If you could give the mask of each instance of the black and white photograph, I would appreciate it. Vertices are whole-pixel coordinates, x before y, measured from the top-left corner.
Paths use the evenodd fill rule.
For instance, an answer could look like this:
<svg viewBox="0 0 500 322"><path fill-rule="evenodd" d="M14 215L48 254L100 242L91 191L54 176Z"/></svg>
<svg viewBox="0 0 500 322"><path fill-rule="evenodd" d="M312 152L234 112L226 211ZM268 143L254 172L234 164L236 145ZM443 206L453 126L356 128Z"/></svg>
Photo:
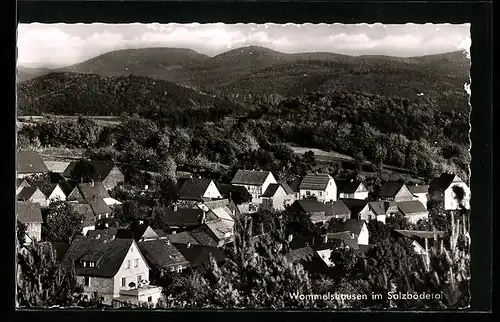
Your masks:
<svg viewBox="0 0 500 322"><path fill-rule="evenodd" d="M173 310L183 309L415 311L461 310L470 307L471 116L471 24L408 24L144 23L20 23L17 28L16 129L16 309L56 308Z"/></svg>

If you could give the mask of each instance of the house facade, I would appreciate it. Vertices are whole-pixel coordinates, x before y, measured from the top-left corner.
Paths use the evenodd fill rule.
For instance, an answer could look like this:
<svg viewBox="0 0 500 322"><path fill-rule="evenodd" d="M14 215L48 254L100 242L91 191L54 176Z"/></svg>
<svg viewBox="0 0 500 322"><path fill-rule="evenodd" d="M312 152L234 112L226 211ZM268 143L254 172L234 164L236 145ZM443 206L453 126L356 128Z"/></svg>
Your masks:
<svg viewBox="0 0 500 322"><path fill-rule="evenodd" d="M64 192L59 185L60 184L55 184L48 190L47 197L47 204L49 204L55 201L64 201L66 200L66 196Z"/></svg>
<svg viewBox="0 0 500 322"><path fill-rule="evenodd" d="M381 188L378 194L378 199L381 201L393 201L397 202L414 200L414 196L408 188L405 183L396 181L389 181L384 183Z"/></svg>
<svg viewBox="0 0 500 322"><path fill-rule="evenodd" d="M368 199L369 192L361 181L347 181L349 182L341 181L336 181L339 198L343 199L344 198L364 200Z"/></svg>
<svg viewBox="0 0 500 322"><path fill-rule="evenodd" d="M41 241L41 226L43 222L40 206L36 203L22 202L17 202L17 207L16 211L17 215L17 220L26 226L25 244L30 244L33 240Z"/></svg>
<svg viewBox="0 0 500 322"><path fill-rule="evenodd" d="M439 177L434 179L429 186L429 196L430 200L439 202L443 205L445 210L454 210L458 209L462 206L467 209L470 209L470 199L471 191L467 184L458 176L450 173L444 173ZM463 191L462 201L456 194L456 191Z"/></svg>
<svg viewBox="0 0 500 322"><path fill-rule="evenodd" d="M245 187L252 196L252 204L259 205L262 203L262 195L266 190L270 184L276 184L277 182L273 174L269 171L238 170L231 182L232 185L241 186Z"/></svg>
<svg viewBox="0 0 500 322"><path fill-rule="evenodd" d="M305 199L315 197L318 201L322 202L337 201L337 187L334 179L328 174L316 174L310 173L305 176L302 180L299 186L299 191L300 199Z"/></svg>
<svg viewBox="0 0 500 322"><path fill-rule="evenodd" d="M47 205L47 198L39 188L31 186L27 187L24 187L16 196L18 201L29 202L38 204L42 207L48 206Z"/></svg>
<svg viewBox="0 0 500 322"><path fill-rule="evenodd" d="M77 280L83 287L83 296L89 299L96 295L103 300L103 304L110 305L116 300L122 302L129 302L133 304L144 302L153 304L157 303L161 296L161 287L148 285L150 269L139 248L133 239L114 239L110 241L102 241L90 238L78 237L72 243L64 256L63 265L70 265L74 263L77 275Z"/></svg>
<svg viewBox="0 0 500 322"><path fill-rule="evenodd" d="M295 200L295 194L288 186L288 190L283 184L270 184L267 189L262 196L262 200L261 209L269 211L283 211L287 207L291 205Z"/></svg>

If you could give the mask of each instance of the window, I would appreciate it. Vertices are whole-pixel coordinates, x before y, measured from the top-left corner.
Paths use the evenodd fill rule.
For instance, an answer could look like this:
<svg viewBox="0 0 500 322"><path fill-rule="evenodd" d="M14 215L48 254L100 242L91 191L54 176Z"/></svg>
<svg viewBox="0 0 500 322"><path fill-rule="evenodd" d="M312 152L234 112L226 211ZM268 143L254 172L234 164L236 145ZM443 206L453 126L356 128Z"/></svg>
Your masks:
<svg viewBox="0 0 500 322"><path fill-rule="evenodd" d="M99 213L98 217L99 221L101 219L101 215Z"/></svg>
<svg viewBox="0 0 500 322"><path fill-rule="evenodd" d="M108 218L109 216L109 214L106 214L105 217Z"/></svg>
<svg viewBox="0 0 500 322"><path fill-rule="evenodd" d="M323 194L323 192L321 190L319 193L319 196L322 196Z"/></svg>
<svg viewBox="0 0 500 322"><path fill-rule="evenodd" d="M121 286L123 287L126 286L126 278L124 278L126 277L122 278L121 282Z"/></svg>
<svg viewBox="0 0 500 322"><path fill-rule="evenodd" d="M84 276L84 285L86 286L90 286L90 277L86 276L85 278Z"/></svg>
<svg viewBox="0 0 500 322"><path fill-rule="evenodd" d="M311 192L310 191L306 191L306 195L309 196L311 195Z"/></svg>
<svg viewBox="0 0 500 322"><path fill-rule="evenodd" d="M180 273L182 272L182 267L180 264L177 268L177 272Z"/></svg>
<svg viewBox="0 0 500 322"><path fill-rule="evenodd" d="M134 267L138 267L139 259L135 259L134 262Z"/></svg>
<svg viewBox="0 0 500 322"><path fill-rule="evenodd" d="M148 298L148 302L152 302L152 296L149 296Z"/></svg>
<svg viewBox="0 0 500 322"><path fill-rule="evenodd" d="M127 264L125 265L127 265L126 267L128 270L131 266L131 260L127 260Z"/></svg>
<svg viewBox="0 0 500 322"><path fill-rule="evenodd" d="M143 276L139 275L137 277L137 284L139 284L142 279L142 277Z"/></svg>

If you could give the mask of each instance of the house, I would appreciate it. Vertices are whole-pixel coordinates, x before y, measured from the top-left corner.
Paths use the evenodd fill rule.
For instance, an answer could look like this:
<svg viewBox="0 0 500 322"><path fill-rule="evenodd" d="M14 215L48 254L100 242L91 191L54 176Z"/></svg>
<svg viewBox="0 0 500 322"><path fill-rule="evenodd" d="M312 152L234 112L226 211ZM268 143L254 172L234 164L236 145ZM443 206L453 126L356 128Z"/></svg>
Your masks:
<svg viewBox="0 0 500 322"><path fill-rule="evenodd" d="M441 176L432 180L429 186L429 196L430 200L439 202L443 205L445 210L455 210L462 206L467 209L470 209L470 196L471 192L468 186L459 176L449 173L443 173ZM457 195L457 191L460 195L463 190L463 195L461 199Z"/></svg>
<svg viewBox="0 0 500 322"><path fill-rule="evenodd" d="M323 224L330 221L331 219L335 219L346 220L350 219L351 213L345 204L341 201L337 201L326 203L320 202L316 200L312 199L304 199L295 201L290 208L291 211L301 213L309 216L310 219L313 224Z"/></svg>
<svg viewBox="0 0 500 322"><path fill-rule="evenodd" d="M234 221L230 221L218 218L214 220L207 220L200 228L200 230L204 230L211 235L212 239L216 241L218 247L220 247L224 245L233 241L234 239Z"/></svg>
<svg viewBox="0 0 500 322"><path fill-rule="evenodd" d="M190 178L178 179L179 193L179 200L193 200L198 201L216 199L222 199L222 196L217 187L215 183L212 179L206 178L196 177L198 178L188 177Z"/></svg>
<svg viewBox="0 0 500 322"><path fill-rule="evenodd" d="M105 189L110 190L117 186L119 183L124 182L124 175L116 165L112 163L103 162L99 161L87 161L93 166L95 170L95 174L92 179L103 183ZM67 178L71 178L73 169L74 169L78 162L76 161L70 163L64 171L63 176Z"/></svg>
<svg viewBox="0 0 500 322"><path fill-rule="evenodd" d="M102 182L96 182L92 181L87 183L80 183L75 186L66 199L69 201L88 201L94 198L98 198L103 199L105 203L109 206L121 205L121 202L113 198L109 195L108 191Z"/></svg>
<svg viewBox="0 0 500 322"><path fill-rule="evenodd" d="M27 180L23 178L17 178L16 181L16 195L25 187L29 187L31 186Z"/></svg>
<svg viewBox="0 0 500 322"><path fill-rule="evenodd" d="M36 203L43 207L47 206L47 201L46 197L39 188L30 186L25 186L27 187L22 188L16 196L18 201L22 201L27 202Z"/></svg>
<svg viewBox="0 0 500 322"><path fill-rule="evenodd" d="M443 231L426 231L404 230L393 230L398 234L407 238L411 240L414 250L417 254L422 255L427 254L429 249L429 241L433 242L434 246L442 245L444 233Z"/></svg>
<svg viewBox="0 0 500 322"><path fill-rule="evenodd" d="M220 193L224 199L228 199L238 205L245 203L250 203L252 200L252 196L244 186L237 186L229 184L216 183L217 186Z"/></svg>
<svg viewBox="0 0 500 322"><path fill-rule="evenodd" d="M302 180L299 186L300 199L304 199L312 197L316 197L317 200L323 202L333 201L337 200L337 187L334 179L328 174L318 174L308 173Z"/></svg>
<svg viewBox="0 0 500 322"><path fill-rule="evenodd" d="M385 223L386 218L398 213L399 213L398 205L396 202L392 201L372 201L368 203L369 209L376 217L376 220L380 221L384 223Z"/></svg>
<svg viewBox="0 0 500 322"><path fill-rule="evenodd" d="M59 161L44 161L45 164L50 172L62 174L63 173L70 163L71 162Z"/></svg>
<svg viewBox="0 0 500 322"><path fill-rule="evenodd" d="M405 184L404 182L396 181L389 181L384 183L380 189L378 196L379 201L393 201L397 202L404 201L410 201L414 199L413 195Z"/></svg>
<svg viewBox="0 0 500 322"><path fill-rule="evenodd" d="M79 236L74 239L63 258L62 265L69 268L74 265L77 277L77 282L83 286L83 295L88 299L96 295L103 300L103 304L110 305L116 300L122 302L129 302L133 304L144 303L158 303L162 291L160 287L149 285L149 278L150 268L136 242L132 239L114 239L110 241L88 238Z"/></svg>
<svg viewBox="0 0 500 322"><path fill-rule="evenodd" d="M70 203L75 212L80 213L83 217L82 222L83 226L82 230L82 234L87 235L88 230L95 230L95 228L101 224L109 222L113 217L112 209L106 205L102 198L96 198L95 200L75 202Z"/></svg>
<svg viewBox="0 0 500 322"><path fill-rule="evenodd" d="M299 200L300 198L300 190L299 188L302 180L299 178L292 181L291 181L289 185L293 192L294 192L294 196L295 200Z"/></svg>
<svg viewBox="0 0 500 322"><path fill-rule="evenodd" d="M16 211L17 215L17 220L22 224L26 225L26 230L25 241L28 245L33 240L41 241L41 226L43 222L40 205L36 203L24 202L17 202L17 207Z"/></svg>
<svg viewBox="0 0 500 322"><path fill-rule="evenodd" d="M153 208L152 212L152 217L159 216L161 217L164 224L168 226L170 231L180 232L187 230L191 230L198 227L206 221L207 212L201 209L189 208L180 208L176 205L169 207L157 207Z"/></svg>
<svg viewBox="0 0 500 322"><path fill-rule="evenodd" d="M260 205L262 201L261 199L262 195L266 190L269 184L277 183L276 179L270 171L239 170L238 170L231 182L232 185L245 187L252 196L252 203Z"/></svg>
<svg viewBox="0 0 500 322"><path fill-rule="evenodd" d="M367 200L356 199L350 198L349 199L345 198L346 199L340 199L347 207L351 212L351 219L363 220L367 222L370 220L378 220L377 215L374 213Z"/></svg>
<svg viewBox="0 0 500 322"><path fill-rule="evenodd" d="M47 204L49 204L55 201L64 201L66 200L66 196L60 185L56 183L52 183L54 184L49 184L44 186L40 188L46 197Z"/></svg>
<svg viewBox="0 0 500 322"><path fill-rule="evenodd" d="M427 204L429 200L429 192L428 194L429 189L429 185L421 185L415 184L417 185L409 185L407 186L410 191L414 196L414 200L419 200L427 209Z"/></svg>
<svg viewBox="0 0 500 322"><path fill-rule="evenodd" d="M425 206L418 200L413 200L411 201L406 201L398 202L398 208L402 215L407 218L409 222L415 224L421 219L428 219L428 212Z"/></svg>
<svg viewBox="0 0 500 322"><path fill-rule="evenodd" d="M17 151L17 157L16 161L17 165L17 178L23 178L35 174L45 173L49 171L38 152L29 150L23 151Z"/></svg>
<svg viewBox="0 0 500 322"><path fill-rule="evenodd" d="M210 258L213 257L217 263L217 264L222 265L226 262L226 256L223 249L215 247L209 246L189 244L191 243L181 244L171 243L178 250L188 262L190 267L198 267L204 265L208 265L210 262Z"/></svg>
<svg viewBox="0 0 500 322"><path fill-rule="evenodd" d="M347 180L338 180L336 181L339 198L343 198L356 199L364 200L368 199L369 192L366 188L361 181L355 180L345 181Z"/></svg>
<svg viewBox="0 0 500 322"><path fill-rule="evenodd" d="M340 239L344 244L350 248L355 249L359 249L359 245L369 245L369 234L366 222L364 220L350 219L344 222L338 222L334 223L328 227L328 232L324 236L324 238L329 239L331 238L336 239Z"/></svg>
<svg viewBox="0 0 500 322"><path fill-rule="evenodd" d="M291 205L295 200L295 194L293 190L284 182L269 184L266 190L262 196L262 200L261 209L271 211L283 211L287 207Z"/></svg>

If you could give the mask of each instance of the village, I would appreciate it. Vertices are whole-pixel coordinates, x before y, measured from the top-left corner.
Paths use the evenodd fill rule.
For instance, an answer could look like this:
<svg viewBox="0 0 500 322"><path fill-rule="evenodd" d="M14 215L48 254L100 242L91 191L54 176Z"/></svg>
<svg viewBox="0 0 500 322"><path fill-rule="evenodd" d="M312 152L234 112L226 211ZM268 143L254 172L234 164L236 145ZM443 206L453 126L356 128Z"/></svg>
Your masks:
<svg viewBox="0 0 500 322"><path fill-rule="evenodd" d="M291 232L285 237L289 250L286 256L288 261L302 264L307 271L314 274L336 265L331 256L332 252L340 248L364 252L371 248L378 236L368 229L370 222L376 221L385 225L395 218L402 218L412 229L391 229L392 233L411 242L416 255L425 257L430 251L430 247L442 247L444 231L418 228L429 219L429 207L437 205L446 211L470 209L470 190L464 179L452 173L443 173L424 185L407 184L401 180L383 182L381 188L375 193L366 188L364 182L357 180L340 180L327 173L310 172L301 178L290 182L278 180L272 172L247 169L239 169L230 181L222 182L190 172L176 171L176 198L168 205L150 206L151 217L158 218L162 228L144 218L130 220L128 224L118 223L115 217L125 202L113 194L113 190L127 182L118 165L101 161L84 160L93 167L92 176L81 176L79 183L74 181L74 172L80 161L65 162L45 161L35 150L23 150L17 152L17 220L25 226L25 244L41 242L51 244L60 266L75 266L78 283L83 286L84 297L89 300L97 296L105 306L120 307L126 303L136 305L146 304L155 306L165 296L161 285L155 285L155 277L164 274L182 274L183 271L208 264L212 259L223 266L226 260L225 250L235 242L236 226L240 219L264 212L280 218L292 214L304 218L319 234L309 239L305 234ZM65 241L51 241L42 239L42 226L47 225L53 218L42 215L44 209L54 204L67 205L82 217L80 233ZM252 239L273 233L261 227L258 234L253 233ZM145 185L137 188L146 193L152 188ZM49 183L37 180L40 176L50 177Z"/></svg>

